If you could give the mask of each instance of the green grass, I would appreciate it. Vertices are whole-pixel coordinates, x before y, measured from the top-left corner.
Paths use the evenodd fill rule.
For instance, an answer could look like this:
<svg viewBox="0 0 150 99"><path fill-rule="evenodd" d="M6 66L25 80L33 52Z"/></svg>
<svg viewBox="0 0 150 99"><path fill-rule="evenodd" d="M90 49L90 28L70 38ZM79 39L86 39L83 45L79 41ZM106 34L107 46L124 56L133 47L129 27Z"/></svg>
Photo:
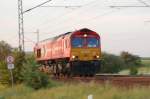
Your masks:
<svg viewBox="0 0 150 99"><path fill-rule="evenodd" d="M142 64L138 69L138 74L150 74L150 59L142 59ZM129 69L125 69L127 70L123 70L118 73L120 74L130 74L130 73Z"/></svg>
<svg viewBox="0 0 150 99"><path fill-rule="evenodd" d="M143 58L142 63L144 65L139 68L138 69L138 74L150 74L150 60L148 59L144 59Z"/></svg>
<svg viewBox="0 0 150 99"><path fill-rule="evenodd" d="M15 86L14 88L7 88L3 89L5 88L1 89L0 90L0 95L1 97L5 97L7 99L11 99L11 97L24 96L25 96L31 92L33 92L33 89L32 89L28 87L26 87L22 85L17 85L19 86ZM15 98L14 97L14 99L15 99Z"/></svg>
<svg viewBox="0 0 150 99"><path fill-rule="evenodd" d="M139 68L138 69L138 74L150 74L150 67L141 67Z"/></svg>
<svg viewBox="0 0 150 99"><path fill-rule="evenodd" d="M144 59L143 58L142 63L144 66L149 66L150 68L150 60L148 59Z"/></svg>
<svg viewBox="0 0 150 99"><path fill-rule="evenodd" d="M7 87L1 84L0 85L0 91L6 88Z"/></svg>
<svg viewBox="0 0 150 99"><path fill-rule="evenodd" d="M150 74L150 67L145 66L143 67L139 67L138 69L138 73L139 75ZM130 74L130 70L128 69L124 70L123 70L118 73L124 75L129 75Z"/></svg>
<svg viewBox="0 0 150 99"><path fill-rule="evenodd" d="M0 91L0 96L2 96L6 99L87 99L87 97L89 94L93 94L94 98L95 99L150 99L150 94L149 96L150 88L148 87L136 87L131 89L119 88L113 87L109 85L101 85L93 83L85 84L86 83L81 83L79 84L65 84L61 86L53 87L49 89L43 89L36 91L35 91L30 88L26 87L23 85L19 85L13 88L7 88L2 91Z"/></svg>
<svg viewBox="0 0 150 99"><path fill-rule="evenodd" d="M129 75L130 74L130 70L128 69L124 69L126 70L121 70L119 73L119 74L124 75Z"/></svg>

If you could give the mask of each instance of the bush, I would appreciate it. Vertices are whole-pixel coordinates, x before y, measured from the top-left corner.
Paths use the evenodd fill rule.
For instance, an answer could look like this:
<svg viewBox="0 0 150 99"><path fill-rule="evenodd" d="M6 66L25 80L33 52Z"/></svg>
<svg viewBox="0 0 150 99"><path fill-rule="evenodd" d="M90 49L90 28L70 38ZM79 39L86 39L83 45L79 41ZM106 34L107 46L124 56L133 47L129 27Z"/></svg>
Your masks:
<svg viewBox="0 0 150 99"><path fill-rule="evenodd" d="M23 68L22 75L24 76L23 79L26 85L31 87L35 89L38 89L47 87L49 84L49 80L48 75L45 74L39 71L38 70L38 66L35 61L33 57L29 57L24 65L24 70Z"/></svg>
<svg viewBox="0 0 150 99"><path fill-rule="evenodd" d="M122 59L118 56L112 54L104 53L102 55L103 60L102 58L102 65L101 72L104 73L117 73L124 68L124 63Z"/></svg>
<svg viewBox="0 0 150 99"><path fill-rule="evenodd" d="M131 67L130 70L130 75L137 75L138 71L136 67Z"/></svg>
<svg viewBox="0 0 150 99"><path fill-rule="evenodd" d="M25 53L18 50L19 49L14 49L13 52L13 56L15 57L15 61L14 62L15 68L13 69L14 83L19 84L17 83L22 83L23 80L22 79L23 76L22 76L20 71L23 69L23 67L22 69L24 62L25 64L26 59L25 58Z"/></svg>
<svg viewBox="0 0 150 99"><path fill-rule="evenodd" d="M127 67L128 65L128 67L135 66L140 66L142 64L141 59L139 56L131 54L132 53L126 52L123 51L123 53L122 51L120 55L121 57L124 61Z"/></svg>
<svg viewBox="0 0 150 99"><path fill-rule="evenodd" d="M25 82L26 82L27 85L35 89L46 88L47 87L49 83L48 79L49 79L47 75L43 73L36 71L33 72L28 74L28 76Z"/></svg>

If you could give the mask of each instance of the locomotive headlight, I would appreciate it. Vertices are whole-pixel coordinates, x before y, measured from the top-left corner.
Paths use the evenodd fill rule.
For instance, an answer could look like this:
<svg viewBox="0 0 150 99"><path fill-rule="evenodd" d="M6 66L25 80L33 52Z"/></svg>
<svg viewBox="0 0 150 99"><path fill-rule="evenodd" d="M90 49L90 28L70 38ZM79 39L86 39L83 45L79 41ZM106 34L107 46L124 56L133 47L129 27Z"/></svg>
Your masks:
<svg viewBox="0 0 150 99"><path fill-rule="evenodd" d="M97 55L96 58L100 58L101 57Z"/></svg>
<svg viewBox="0 0 150 99"><path fill-rule="evenodd" d="M74 59L75 57L73 54L72 58Z"/></svg>
<svg viewBox="0 0 150 99"><path fill-rule="evenodd" d="M87 34L84 34L84 37L87 37Z"/></svg>
<svg viewBox="0 0 150 99"><path fill-rule="evenodd" d="M77 60L78 58L78 56L74 56L73 54L72 58L73 60Z"/></svg>

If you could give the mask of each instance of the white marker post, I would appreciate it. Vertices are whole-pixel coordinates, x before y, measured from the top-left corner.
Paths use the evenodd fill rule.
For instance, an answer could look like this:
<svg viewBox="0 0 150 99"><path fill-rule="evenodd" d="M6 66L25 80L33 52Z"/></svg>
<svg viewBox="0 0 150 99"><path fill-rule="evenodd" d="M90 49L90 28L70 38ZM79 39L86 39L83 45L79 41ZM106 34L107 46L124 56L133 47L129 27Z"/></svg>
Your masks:
<svg viewBox="0 0 150 99"><path fill-rule="evenodd" d="M12 69L14 69L14 63L13 65L14 59L14 57L12 56L8 56L6 60L7 62L7 67L10 71L11 76L12 86L13 87L14 82Z"/></svg>
<svg viewBox="0 0 150 99"><path fill-rule="evenodd" d="M89 95L88 98L89 99L93 99L93 95Z"/></svg>

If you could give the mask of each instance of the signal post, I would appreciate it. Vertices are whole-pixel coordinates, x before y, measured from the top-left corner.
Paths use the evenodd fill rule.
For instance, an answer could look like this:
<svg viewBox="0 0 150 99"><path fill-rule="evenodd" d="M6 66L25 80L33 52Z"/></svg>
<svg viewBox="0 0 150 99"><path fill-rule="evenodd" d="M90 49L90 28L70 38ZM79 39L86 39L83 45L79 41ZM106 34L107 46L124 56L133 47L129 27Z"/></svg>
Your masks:
<svg viewBox="0 0 150 99"><path fill-rule="evenodd" d="M11 78L11 84L13 88L14 82L13 75L13 71L12 71L14 68L14 57L13 56L9 56L6 58L7 64L7 68L9 69Z"/></svg>

